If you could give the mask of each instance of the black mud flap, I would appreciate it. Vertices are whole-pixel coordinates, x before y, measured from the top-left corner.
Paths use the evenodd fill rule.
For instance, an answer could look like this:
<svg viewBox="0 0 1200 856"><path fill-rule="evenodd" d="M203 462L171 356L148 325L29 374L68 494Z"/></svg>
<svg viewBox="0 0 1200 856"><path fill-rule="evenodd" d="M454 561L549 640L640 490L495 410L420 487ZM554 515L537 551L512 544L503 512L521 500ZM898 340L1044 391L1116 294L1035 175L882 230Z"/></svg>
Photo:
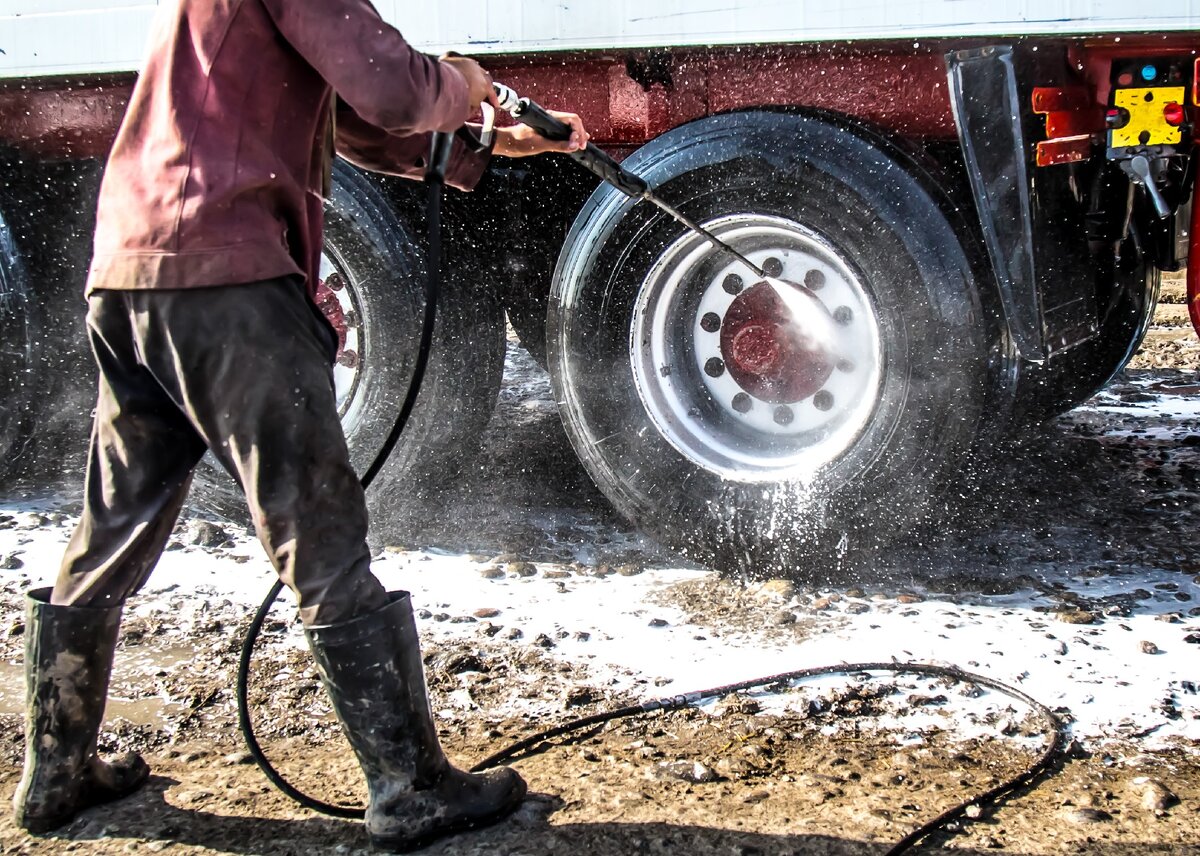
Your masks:
<svg viewBox="0 0 1200 856"><path fill-rule="evenodd" d="M1038 58L1040 69L1034 71L1031 58L1010 46L989 46L946 54L951 98L959 136L983 232L1012 340L1024 359L1040 362L1092 338L1098 331L1094 262L1088 250L1084 205L1072 185L1069 165L1032 169L1029 156L1037 137L1037 118L1031 110L1032 84L1054 85L1053 57Z"/></svg>

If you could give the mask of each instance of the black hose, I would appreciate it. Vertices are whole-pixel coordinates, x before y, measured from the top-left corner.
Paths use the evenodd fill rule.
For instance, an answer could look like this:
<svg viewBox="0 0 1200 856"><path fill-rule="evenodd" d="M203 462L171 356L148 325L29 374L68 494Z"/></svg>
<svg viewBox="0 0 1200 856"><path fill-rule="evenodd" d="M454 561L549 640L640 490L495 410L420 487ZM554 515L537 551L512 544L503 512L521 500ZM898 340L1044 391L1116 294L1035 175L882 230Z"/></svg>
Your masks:
<svg viewBox="0 0 1200 856"><path fill-rule="evenodd" d="M965 671L956 667L913 663L881 663L875 662L806 668L655 700L602 712L566 722L520 740L486 758L471 768L471 772L479 772L495 766L555 737L623 718L684 708L704 700L726 696L736 692L818 676L882 671L897 674L916 674L948 678L989 688L1029 705L1042 720L1047 741L1038 758L1018 774L977 796L961 802L915 829L886 852L885 856L895 856L906 851L936 830L965 815L969 807L993 803L1003 796L1032 783L1052 765L1065 740L1062 720L1049 708L1021 690L986 676Z"/></svg>
<svg viewBox="0 0 1200 856"><path fill-rule="evenodd" d="M601 712L551 727L502 749L470 768L476 772L488 769L553 738L618 719L683 708L701 701L751 689L815 676L880 671L944 677L988 687L1025 703L1041 715L1048 741L1038 759L1019 774L980 795L964 801L914 830L889 850L886 856L903 853L940 827L963 816L971 805L982 806L1034 781L1048 770L1064 742L1063 723L1052 710L1022 691L985 676L972 673L953 667L911 663L863 663L801 669ZM360 481L366 490L382 468L398 440L415 404L430 354L435 323L441 259L441 208L443 185L436 173L428 184L428 246L425 306L420 343L406 397L382 448ZM244 637L238 666L236 686L239 726L249 752L270 783L302 806L327 815L348 819L364 818L365 808L328 803L303 793L286 781L267 759L255 736L249 710L248 693L249 670L254 647L266 618L284 585L277 580L257 611Z"/></svg>

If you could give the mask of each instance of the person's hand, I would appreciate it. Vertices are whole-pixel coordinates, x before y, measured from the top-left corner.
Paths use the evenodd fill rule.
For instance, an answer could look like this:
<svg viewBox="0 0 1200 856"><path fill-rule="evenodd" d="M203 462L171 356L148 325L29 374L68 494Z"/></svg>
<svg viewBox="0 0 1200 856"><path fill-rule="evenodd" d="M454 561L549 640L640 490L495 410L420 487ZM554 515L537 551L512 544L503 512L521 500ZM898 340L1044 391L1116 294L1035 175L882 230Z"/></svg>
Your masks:
<svg viewBox="0 0 1200 856"><path fill-rule="evenodd" d="M474 60L451 52L442 56L438 61L452 67L462 75L467 82L469 93L469 102L473 105L477 105L487 102L498 108L499 104L493 88L491 75Z"/></svg>
<svg viewBox="0 0 1200 856"><path fill-rule="evenodd" d="M495 129L496 139L493 154L511 157L522 157L551 152L569 153L585 148L590 137L577 114L548 110L551 115L570 126L572 130L570 138L566 140L550 140L528 126L520 125Z"/></svg>

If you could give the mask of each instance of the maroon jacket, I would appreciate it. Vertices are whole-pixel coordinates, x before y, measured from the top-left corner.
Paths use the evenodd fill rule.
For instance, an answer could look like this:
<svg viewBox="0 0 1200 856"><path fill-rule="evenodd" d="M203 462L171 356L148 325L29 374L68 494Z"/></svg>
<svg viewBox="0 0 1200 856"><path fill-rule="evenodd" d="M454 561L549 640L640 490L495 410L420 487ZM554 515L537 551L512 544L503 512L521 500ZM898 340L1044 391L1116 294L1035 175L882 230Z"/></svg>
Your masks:
<svg viewBox="0 0 1200 856"><path fill-rule="evenodd" d="M114 145L101 187L88 289L186 288L251 282L292 274L307 276L310 295L315 290L321 241L322 187L328 171L331 104L337 91L336 142L339 153L364 167L419 178L432 130L457 130L473 110L462 74L411 48L396 30L384 22L367 0L180 0L162 6L151 35L148 55ZM471 153L457 139L446 181L465 190L475 186L489 154Z"/></svg>

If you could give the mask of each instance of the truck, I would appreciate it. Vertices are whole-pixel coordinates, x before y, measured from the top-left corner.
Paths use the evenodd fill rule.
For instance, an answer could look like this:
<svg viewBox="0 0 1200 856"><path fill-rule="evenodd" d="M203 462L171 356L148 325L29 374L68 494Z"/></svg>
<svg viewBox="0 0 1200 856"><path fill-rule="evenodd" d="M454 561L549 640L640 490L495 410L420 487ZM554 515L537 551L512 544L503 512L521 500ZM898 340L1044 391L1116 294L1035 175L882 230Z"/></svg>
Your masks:
<svg viewBox="0 0 1200 856"><path fill-rule="evenodd" d="M379 13L422 50L476 55L497 80L547 106L579 112L596 142L675 207L818 305L834 334L799 347L786 308L733 260L653 206L633 200L561 156L492 163L478 189L447 200L448 257L431 369L410 426L369 495L375 519L419 518L425 493L469 460L500 391L507 325L549 373L564 428L580 461L616 512L693 561L744 572L796 573L830 551L883 544L952 513L971 474L1010 438L1094 395L1129 360L1149 325L1162 272L1182 269L1197 249L1193 136L1200 85L1200 15L1184 0L1146 0L1136 8L1106 0L921 0L917 2L733 0L451 0L429 5L376 0ZM155 0L5 0L0 5L0 438L8 477L34 481L78 469L91 394L80 307L98 179L136 75ZM366 467L380 448L410 377L426 275L423 196L417 184L364 173L340 161L328 203L320 303L342 337L335 372L341 416L355 466ZM192 501L216 509L233 497L229 483L201 471ZM1187 267L1189 309L1200 330L1200 261Z"/></svg>

